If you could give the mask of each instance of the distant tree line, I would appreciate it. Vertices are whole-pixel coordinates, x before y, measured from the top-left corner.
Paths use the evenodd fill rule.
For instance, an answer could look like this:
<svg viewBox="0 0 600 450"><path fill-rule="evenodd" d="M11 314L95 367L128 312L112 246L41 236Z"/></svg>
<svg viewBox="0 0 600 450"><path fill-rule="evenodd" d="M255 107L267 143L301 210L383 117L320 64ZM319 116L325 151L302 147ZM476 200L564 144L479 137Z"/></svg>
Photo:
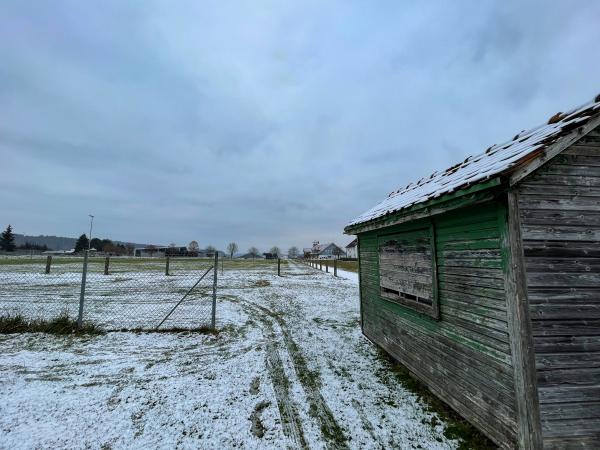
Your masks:
<svg viewBox="0 0 600 450"><path fill-rule="evenodd" d="M88 249L94 249L99 252L109 253L115 255L133 255L134 247L131 245L127 245L119 243L116 243L109 239L92 238L90 242L86 234L81 234L77 240L74 248L75 252L81 252Z"/></svg>
<svg viewBox="0 0 600 450"><path fill-rule="evenodd" d="M25 250L46 251L50 249L46 245L42 245L25 242L26 243L19 246L15 245L15 238L14 234L12 230L12 226L9 224L5 230L0 234L0 250L11 252L18 250Z"/></svg>

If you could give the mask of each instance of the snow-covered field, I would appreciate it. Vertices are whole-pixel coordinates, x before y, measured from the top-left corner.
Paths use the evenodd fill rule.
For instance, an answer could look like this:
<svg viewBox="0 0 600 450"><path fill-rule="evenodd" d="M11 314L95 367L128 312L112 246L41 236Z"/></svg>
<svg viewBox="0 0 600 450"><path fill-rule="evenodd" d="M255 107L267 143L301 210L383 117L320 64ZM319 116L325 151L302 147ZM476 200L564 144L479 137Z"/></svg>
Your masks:
<svg viewBox="0 0 600 450"><path fill-rule="evenodd" d="M0 335L0 448L261 448L418 448L441 449L456 448L457 443L443 437L444 424L418 402L415 396L400 386L373 344L360 335L357 282L291 263L281 278L265 267L254 270L226 270L220 281L217 316L220 333L216 336L193 333L146 333L114 332L99 336L71 337L34 334Z"/></svg>

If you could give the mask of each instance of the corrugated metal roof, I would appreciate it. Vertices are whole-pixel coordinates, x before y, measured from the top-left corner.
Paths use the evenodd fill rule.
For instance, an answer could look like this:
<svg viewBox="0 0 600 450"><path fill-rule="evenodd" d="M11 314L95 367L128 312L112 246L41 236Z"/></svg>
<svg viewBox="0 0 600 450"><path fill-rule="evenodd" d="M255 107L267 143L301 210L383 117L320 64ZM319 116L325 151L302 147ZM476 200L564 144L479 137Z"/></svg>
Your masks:
<svg viewBox="0 0 600 450"><path fill-rule="evenodd" d="M566 113L558 113L549 120L547 124L518 134L511 140L502 144L492 146L479 155L467 157L464 161L449 168L442 172L435 172L429 176L389 194L387 198L349 223L348 227L368 222L455 191L515 170L524 161L528 160L534 154L546 148L554 143L561 137L569 134L578 128L584 125L593 117L600 114L600 95L593 101Z"/></svg>

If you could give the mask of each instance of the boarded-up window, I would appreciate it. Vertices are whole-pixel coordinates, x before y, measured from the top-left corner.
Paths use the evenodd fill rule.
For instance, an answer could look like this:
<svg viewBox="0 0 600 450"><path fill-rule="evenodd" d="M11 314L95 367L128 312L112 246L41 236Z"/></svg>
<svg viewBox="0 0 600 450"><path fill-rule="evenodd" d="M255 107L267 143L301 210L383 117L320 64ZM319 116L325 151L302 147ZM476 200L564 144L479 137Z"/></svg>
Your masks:
<svg viewBox="0 0 600 450"><path fill-rule="evenodd" d="M435 266L435 251L433 226L422 229L379 237L379 252L380 292L382 297L429 315L435 318L439 318L439 311L437 299L437 278Z"/></svg>

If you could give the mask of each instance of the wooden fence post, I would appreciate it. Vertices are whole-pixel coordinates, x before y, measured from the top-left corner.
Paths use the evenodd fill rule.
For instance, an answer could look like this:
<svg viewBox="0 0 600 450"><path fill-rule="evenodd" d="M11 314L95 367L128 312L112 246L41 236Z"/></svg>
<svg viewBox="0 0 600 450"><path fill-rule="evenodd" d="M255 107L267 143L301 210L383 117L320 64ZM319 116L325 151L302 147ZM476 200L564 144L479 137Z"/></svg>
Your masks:
<svg viewBox="0 0 600 450"><path fill-rule="evenodd" d="M279 257L277 263L277 268L278 276L281 276L281 261Z"/></svg>
<svg viewBox="0 0 600 450"><path fill-rule="evenodd" d="M45 271L46 274L49 274L51 269L52 257L53 256L49 255L47 257Z"/></svg>
<svg viewBox="0 0 600 450"><path fill-rule="evenodd" d="M108 255L105 259L104 271L104 275L109 275L109 270L110 258Z"/></svg>
<svg viewBox="0 0 600 450"><path fill-rule="evenodd" d="M326 269L326 273L329 273L329 268L328 261L326 261L325 264Z"/></svg>
<svg viewBox="0 0 600 450"><path fill-rule="evenodd" d="M334 277L337 277L337 259L334 259Z"/></svg>
<svg viewBox="0 0 600 450"><path fill-rule="evenodd" d="M167 276L169 276L170 257L171 256L166 256L165 274ZM215 270L217 270L217 267L215 267Z"/></svg>

